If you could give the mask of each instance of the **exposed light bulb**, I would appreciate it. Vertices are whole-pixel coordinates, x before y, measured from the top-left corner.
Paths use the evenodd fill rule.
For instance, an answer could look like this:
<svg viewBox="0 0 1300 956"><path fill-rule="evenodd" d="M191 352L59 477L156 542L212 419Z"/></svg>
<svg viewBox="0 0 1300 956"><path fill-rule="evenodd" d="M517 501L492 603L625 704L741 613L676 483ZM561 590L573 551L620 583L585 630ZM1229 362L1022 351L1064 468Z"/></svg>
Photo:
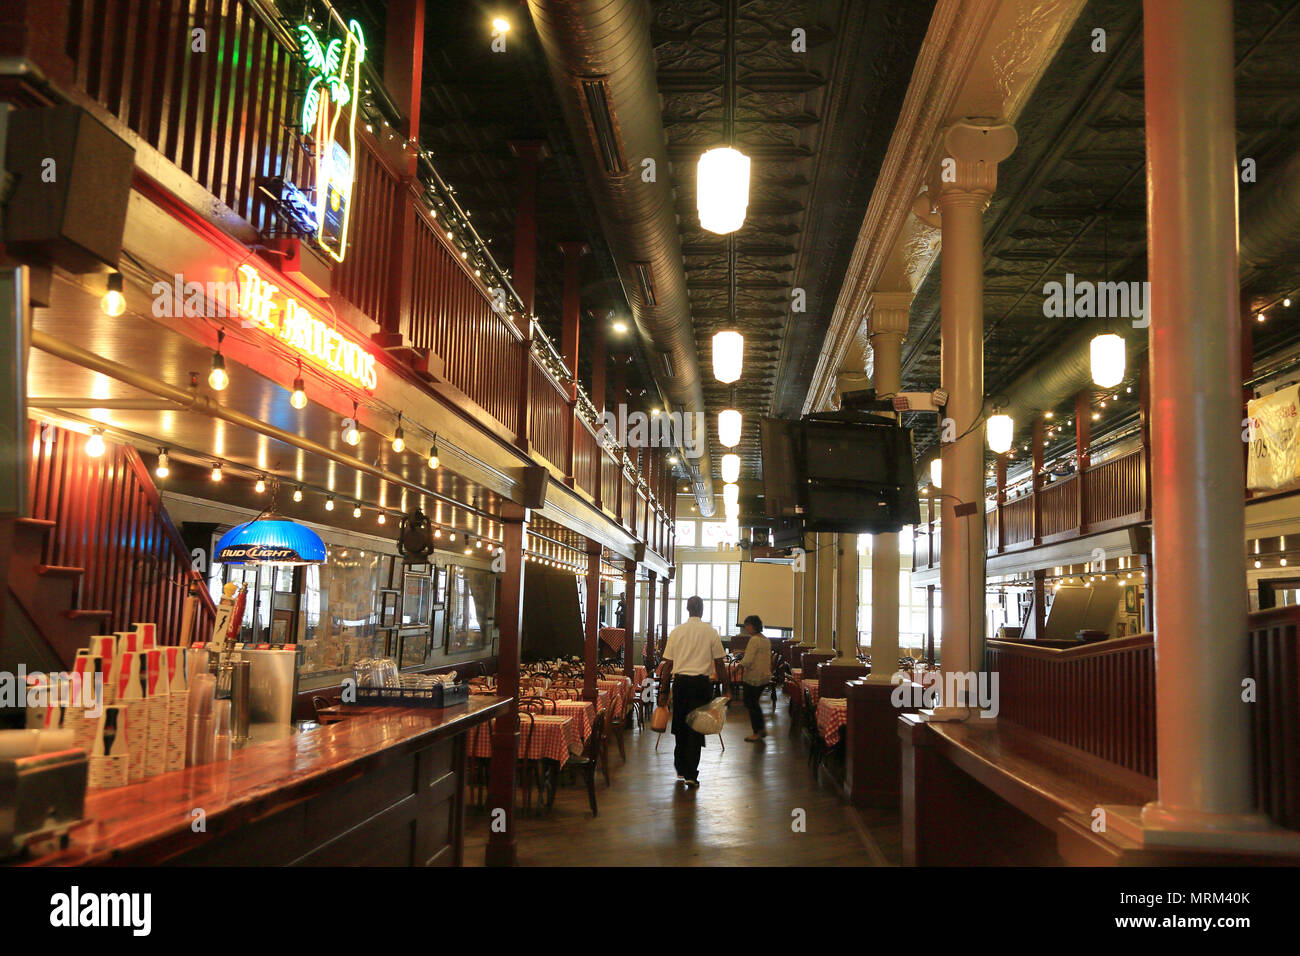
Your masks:
<svg viewBox="0 0 1300 956"><path fill-rule="evenodd" d="M427 463L429 469L437 469L439 466L439 461L438 450L436 444L432 444L430 448Z"/></svg>
<svg viewBox="0 0 1300 956"><path fill-rule="evenodd" d="M333 497L328 497L324 507L328 511L333 511L335 506Z"/></svg>
<svg viewBox="0 0 1300 956"><path fill-rule="evenodd" d="M225 367L225 358L220 352L214 352L212 359L208 382L213 391L223 391L228 387L229 377Z"/></svg>
<svg viewBox="0 0 1300 956"><path fill-rule="evenodd" d="M400 453L405 449L404 431L400 424L401 416L399 413L399 423L396 428L392 442L393 452Z"/></svg>
<svg viewBox="0 0 1300 956"><path fill-rule="evenodd" d="M166 449L160 449L155 473L158 478L166 478L169 474L169 457Z"/></svg>
<svg viewBox="0 0 1300 956"><path fill-rule="evenodd" d="M255 492L260 494L265 492L266 488L265 478L259 477L255 484Z"/></svg>
<svg viewBox="0 0 1300 956"><path fill-rule="evenodd" d="M377 518L377 523L382 525L386 523L386 515L384 511L379 511Z"/></svg>
<svg viewBox="0 0 1300 956"><path fill-rule="evenodd" d="M301 410L306 407L308 401L305 391L305 384L303 378L300 376L294 379L292 392L290 401L293 408Z"/></svg>
<svg viewBox="0 0 1300 956"><path fill-rule="evenodd" d="M106 291L101 301L101 307L104 313L111 317L118 317L124 313L126 304L123 292L123 276L118 272L113 272L108 275Z"/></svg>
<svg viewBox="0 0 1300 956"><path fill-rule="evenodd" d="M217 462L213 464L211 474L211 480L215 482L219 482L223 479L222 463Z"/></svg>
<svg viewBox="0 0 1300 956"><path fill-rule="evenodd" d="M295 488L293 495L293 500L296 502L301 502L303 499L303 493L301 487Z"/></svg>
<svg viewBox="0 0 1300 956"><path fill-rule="evenodd" d="M360 518L362 514L362 508L358 505L354 507L352 514L354 518Z"/></svg>

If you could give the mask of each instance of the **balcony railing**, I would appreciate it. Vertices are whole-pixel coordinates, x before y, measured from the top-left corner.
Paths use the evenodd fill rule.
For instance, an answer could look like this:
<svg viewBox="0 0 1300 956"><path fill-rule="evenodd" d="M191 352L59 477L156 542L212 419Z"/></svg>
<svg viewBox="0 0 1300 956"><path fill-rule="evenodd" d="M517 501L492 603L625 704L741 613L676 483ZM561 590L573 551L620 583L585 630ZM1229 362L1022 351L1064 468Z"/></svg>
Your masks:
<svg viewBox="0 0 1300 956"><path fill-rule="evenodd" d="M1003 502L985 513L985 542L988 556L1015 551L1141 523L1149 519L1144 451L1138 449L1076 474L1042 486L1035 492ZM934 521L919 529L914 539L913 567L920 569L939 566L941 525ZM1084 491L1082 508L1080 502L1080 489Z"/></svg>
<svg viewBox="0 0 1300 956"><path fill-rule="evenodd" d="M558 476L671 561L673 481L664 449L649 449L636 466L623 449L600 437L594 408L544 334L521 315L521 303L426 156L415 176L399 145L358 129L348 255L333 271L331 282L339 319L367 334L379 327L377 341L439 389L484 426L542 458ZM62 97L87 109L185 174L163 184L187 192L183 198L244 239L286 234L287 230L259 182L281 176L308 193L315 187L311 148L296 126L304 73L290 29L266 0L231 0L216 7L201 0L47 0L0 13L0 56L29 57ZM396 128L400 120L374 74L368 74L367 108L379 109ZM36 105L54 99L47 89L20 82L14 102ZM206 29L206 49L194 51L191 30Z"/></svg>

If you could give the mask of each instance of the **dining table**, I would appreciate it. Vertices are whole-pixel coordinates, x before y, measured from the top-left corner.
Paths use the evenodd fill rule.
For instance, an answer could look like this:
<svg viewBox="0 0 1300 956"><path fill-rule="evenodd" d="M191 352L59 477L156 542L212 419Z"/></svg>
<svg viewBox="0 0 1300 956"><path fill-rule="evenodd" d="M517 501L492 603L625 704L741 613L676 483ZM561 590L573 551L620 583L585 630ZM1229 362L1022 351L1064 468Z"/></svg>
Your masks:
<svg viewBox="0 0 1300 956"><path fill-rule="evenodd" d="M834 747L840 740L843 728L847 721L847 699L841 698L824 698L817 702L816 718L818 731L828 747Z"/></svg>

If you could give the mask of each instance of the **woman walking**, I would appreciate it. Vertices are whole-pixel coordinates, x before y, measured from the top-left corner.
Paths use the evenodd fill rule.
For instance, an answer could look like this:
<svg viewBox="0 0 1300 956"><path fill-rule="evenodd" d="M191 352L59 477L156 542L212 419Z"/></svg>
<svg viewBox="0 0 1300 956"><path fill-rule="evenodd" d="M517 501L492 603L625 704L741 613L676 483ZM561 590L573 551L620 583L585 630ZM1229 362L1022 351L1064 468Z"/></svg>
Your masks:
<svg viewBox="0 0 1300 956"><path fill-rule="evenodd" d="M749 713L753 734L745 738L749 743L766 737L764 719L760 707L760 700L763 687L771 680L771 642L762 633L763 621L756 615L749 615L744 622L744 629L749 636L741 664L743 671L743 701Z"/></svg>

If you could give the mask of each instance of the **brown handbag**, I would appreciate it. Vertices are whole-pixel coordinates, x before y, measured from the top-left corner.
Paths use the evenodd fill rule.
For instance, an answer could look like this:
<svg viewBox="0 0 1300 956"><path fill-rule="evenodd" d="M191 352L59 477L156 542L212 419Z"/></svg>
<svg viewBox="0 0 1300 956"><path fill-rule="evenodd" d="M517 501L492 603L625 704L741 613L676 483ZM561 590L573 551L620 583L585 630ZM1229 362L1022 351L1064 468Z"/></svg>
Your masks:
<svg viewBox="0 0 1300 956"><path fill-rule="evenodd" d="M670 717L670 712L668 707L660 703L653 711L650 725L652 730L659 733L663 733L668 729Z"/></svg>

